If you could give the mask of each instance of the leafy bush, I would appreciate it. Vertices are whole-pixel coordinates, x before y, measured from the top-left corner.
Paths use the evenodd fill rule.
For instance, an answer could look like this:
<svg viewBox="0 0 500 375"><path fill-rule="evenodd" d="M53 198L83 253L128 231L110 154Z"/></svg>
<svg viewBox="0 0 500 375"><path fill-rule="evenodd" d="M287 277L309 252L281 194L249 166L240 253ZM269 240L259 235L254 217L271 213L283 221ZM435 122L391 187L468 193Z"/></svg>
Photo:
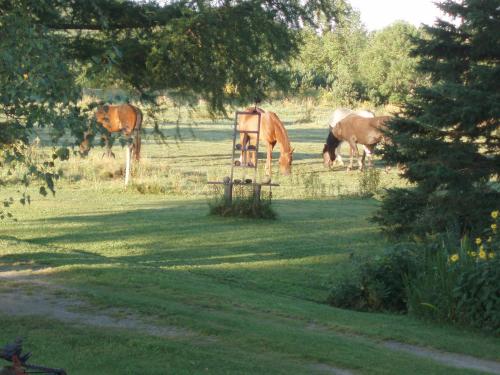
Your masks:
<svg viewBox="0 0 500 375"><path fill-rule="evenodd" d="M500 334L500 258L500 248L497 232L498 210L491 213L493 221L488 229L472 243L469 239L465 238L461 241L458 251L445 242L425 253L424 260L415 278L408 281L408 306L409 312L420 317L441 321L450 321L494 331Z"/></svg>
<svg viewBox="0 0 500 375"><path fill-rule="evenodd" d="M346 277L339 282L332 290L328 298L328 302L333 306L345 308L352 308L358 310L365 310L376 311L381 310L402 311L406 311L406 294L405 281L416 273L417 265L417 254L411 245L400 245L388 250L381 256L361 262L358 266L358 272L356 276L352 277Z"/></svg>
<svg viewBox="0 0 500 375"><path fill-rule="evenodd" d="M360 263L357 268L357 276L343 279L332 289L328 302L334 306L362 310L389 310L401 312L408 312L418 317L437 321L458 323L500 333L500 242L497 233L499 211L494 211L490 214L494 222L473 242L465 237L458 241L440 236L436 236L433 241L420 245L401 245L388 251L382 256Z"/></svg>
<svg viewBox="0 0 500 375"><path fill-rule="evenodd" d="M495 258L490 261L479 262L475 267L467 269L466 271L459 275L453 295L457 303L457 313L456 320L465 324L494 331L496 334L500 334L500 258Z"/></svg>

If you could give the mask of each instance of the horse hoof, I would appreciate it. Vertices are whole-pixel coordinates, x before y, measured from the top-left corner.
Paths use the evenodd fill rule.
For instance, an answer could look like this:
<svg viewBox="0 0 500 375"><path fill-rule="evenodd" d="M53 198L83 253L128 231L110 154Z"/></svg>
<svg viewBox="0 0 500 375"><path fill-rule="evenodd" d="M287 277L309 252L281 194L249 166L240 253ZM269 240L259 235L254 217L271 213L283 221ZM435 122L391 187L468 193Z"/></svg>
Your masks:
<svg viewBox="0 0 500 375"><path fill-rule="evenodd" d="M244 183L245 182L247 184L249 184L253 182L252 179L245 179Z"/></svg>
<svg viewBox="0 0 500 375"><path fill-rule="evenodd" d="M235 147L236 150L241 150L242 149L242 145L240 144L236 144Z"/></svg>
<svg viewBox="0 0 500 375"><path fill-rule="evenodd" d="M230 178L231 177L228 176L224 177L223 182L225 184L229 184L230 180Z"/></svg>
<svg viewBox="0 0 500 375"><path fill-rule="evenodd" d="M241 162L239 160L235 160L234 165L237 166L241 166Z"/></svg>
<svg viewBox="0 0 500 375"><path fill-rule="evenodd" d="M249 167L254 167L254 164L252 162L248 162L247 165Z"/></svg>
<svg viewBox="0 0 500 375"><path fill-rule="evenodd" d="M239 179L234 179L233 183L234 182L236 184L240 184L241 182L241 180Z"/></svg>

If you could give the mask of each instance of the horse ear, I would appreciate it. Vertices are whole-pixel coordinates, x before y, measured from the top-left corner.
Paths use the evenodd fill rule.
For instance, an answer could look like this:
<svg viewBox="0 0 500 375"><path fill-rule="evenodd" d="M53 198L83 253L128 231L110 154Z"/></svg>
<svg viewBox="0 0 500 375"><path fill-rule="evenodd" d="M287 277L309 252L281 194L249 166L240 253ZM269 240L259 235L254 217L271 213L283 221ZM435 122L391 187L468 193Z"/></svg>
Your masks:
<svg viewBox="0 0 500 375"><path fill-rule="evenodd" d="M104 112L106 112L106 114L109 110L109 105L104 105L103 108Z"/></svg>

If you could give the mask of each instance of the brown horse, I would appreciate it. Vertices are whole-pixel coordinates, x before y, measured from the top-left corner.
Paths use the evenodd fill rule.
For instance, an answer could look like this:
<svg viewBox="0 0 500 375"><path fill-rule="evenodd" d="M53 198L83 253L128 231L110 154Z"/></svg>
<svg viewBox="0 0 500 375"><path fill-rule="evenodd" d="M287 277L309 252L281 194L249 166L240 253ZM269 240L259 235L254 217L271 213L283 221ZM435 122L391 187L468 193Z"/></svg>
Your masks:
<svg viewBox="0 0 500 375"><path fill-rule="evenodd" d="M342 141L348 142L350 147L350 163L347 170L352 169L353 160L353 156L356 155L361 171L364 167L365 156L368 155L370 164L371 164L371 155L375 147L378 143L388 141L383 132L386 127L385 123L392 118L389 116L382 116L370 118L362 117L354 114L348 116L337 123L335 127L330 130L327 141L323 149L323 157L325 166L328 167L335 161L336 157L335 150ZM364 146L363 158L359 158L359 152L357 146L358 143Z"/></svg>
<svg viewBox="0 0 500 375"><path fill-rule="evenodd" d="M286 175L290 175L293 155L293 150L290 144L287 132L283 124L275 113L271 112L267 112L259 108L252 108L246 108L245 112L259 112L261 115L261 122L259 139L265 141L267 150L267 154L265 170L267 176L271 177L272 153L274 146L278 143L280 147L279 165L281 174ZM258 126L258 116L254 115L239 115L239 130L256 131ZM240 133L240 142L242 146L242 150L247 149L251 146L255 146L257 142L257 134L253 133ZM251 159L254 166L256 162L256 154L253 150ZM244 156L244 151L242 151L242 159Z"/></svg>
<svg viewBox="0 0 500 375"><path fill-rule="evenodd" d="M105 105L98 108L95 115L96 121L106 129L109 133L122 132L126 137L130 137L135 132L132 150L136 160L140 161L141 135L140 133L143 119L142 111L138 108L129 104L123 104L119 105ZM91 132L85 132L83 141L80 147L81 154L87 154L89 149L89 137L91 136ZM107 135L103 135L109 155L111 151Z"/></svg>

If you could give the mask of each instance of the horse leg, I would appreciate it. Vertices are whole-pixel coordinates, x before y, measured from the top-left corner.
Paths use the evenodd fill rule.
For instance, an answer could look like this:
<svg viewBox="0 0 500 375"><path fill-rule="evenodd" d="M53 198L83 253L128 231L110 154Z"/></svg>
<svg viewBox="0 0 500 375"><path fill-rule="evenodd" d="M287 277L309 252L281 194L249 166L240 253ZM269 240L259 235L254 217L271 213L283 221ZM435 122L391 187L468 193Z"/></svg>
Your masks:
<svg viewBox="0 0 500 375"><path fill-rule="evenodd" d="M363 145L364 150L363 157L363 166L364 164L364 160L366 155L368 162L367 160L368 167L372 168L373 166L373 152L374 146L371 146Z"/></svg>
<svg viewBox="0 0 500 375"><path fill-rule="evenodd" d="M109 159L110 157L115 158L115 154L112 152L111 147L112 147L108 136L107 135L103 135L102 138L104 141L106 150L102 157L104 157L105 154Z"/></svg>
<svg viewBox="0 0 500 375"><path fill-rule="evenodd" d="M256 145L252 145L251 140L253 140L249 137L248 143L248 147L246 147L252 150L247 151L248 153L249 160L250 160L248 164L249 167L255 167L257 162L257 155L256 151L257 147ZM256 138L254 138L255 143L256 142Z"/></svg>
<svg viewBox="0 0 500 375"><path fill-rule="evenodd" d="M240 153L240 156L239 161L242 166L247 164L247 151L245 150L247 147L247 143L249 143L249 138L247 134L245 133L240 133L241 155Z"/></svg>
<svg viewBox="0 0 500 375"><path fill-rule="evenodd" d="M265 169L265 174L270 178L271 178L272 170L271 171L272 163L272 153L275 143L268 142L266 145L267 153Z"/></svg>
<svg viewBox="0 0 500 375"><path fill-rule="evenodd" d="M364 149L361 157L359 154L359 152L356 144L356 156L358 160L359 171L363 171L364 167L364 163L366 156L366 152Z"/></svg>
<svg viewBox="0 0 500 375"><path fill-rule="evenodd" d="M354 141L350 140L349 139L350 153L350 162L348 168L347 166L347 171L349 171L352 169L353 165L353 159L354 155L358 158L359 158L359 154L356 143Z"/></svg>
<svg viewBox="0 0 500 375"><path fill-rule="evenodd" d="M344 163L342 159L341 152L340 153L342 143L342 141L337 147L335 150L336 160L335 158L336 162L338 159L338 163L341 165L339 166L344 166Z"/></svg>

